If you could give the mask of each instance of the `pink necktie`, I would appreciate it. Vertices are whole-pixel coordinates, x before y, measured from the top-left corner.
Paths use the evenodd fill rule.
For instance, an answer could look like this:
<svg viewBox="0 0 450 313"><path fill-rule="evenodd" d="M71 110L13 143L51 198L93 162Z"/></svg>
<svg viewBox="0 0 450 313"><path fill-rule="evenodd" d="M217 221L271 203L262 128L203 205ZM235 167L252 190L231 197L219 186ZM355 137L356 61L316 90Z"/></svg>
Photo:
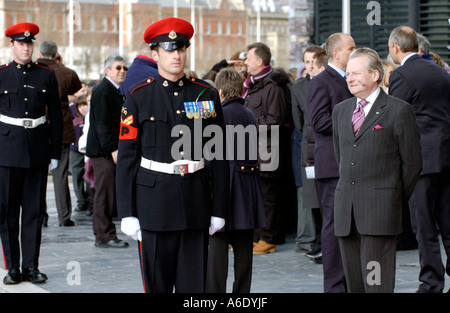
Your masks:
<svg viewBox="0 0 450 313"><path fill-rule="evenodd" d="M352 122L354 131L355 137L360 129L365 117L364 111L363 108L369 103L365 100L363 99L361 100L360 100L354 112L353 111Z"/></svg>

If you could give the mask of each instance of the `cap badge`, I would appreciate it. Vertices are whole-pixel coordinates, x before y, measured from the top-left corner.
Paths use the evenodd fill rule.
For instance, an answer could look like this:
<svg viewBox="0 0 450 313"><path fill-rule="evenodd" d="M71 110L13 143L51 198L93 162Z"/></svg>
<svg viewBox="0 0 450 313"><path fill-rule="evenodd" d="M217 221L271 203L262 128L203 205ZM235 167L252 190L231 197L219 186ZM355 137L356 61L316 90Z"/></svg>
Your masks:
<svg viewBox="0 0 450 313"><path fill-rule="evenodd" d="M168 37L173 40L174 39L178 38L177 37L177 35L175 31L173 30L169 33Z"/></svg>
<svg viewBox="0 0 450 313"><path fill-rule="evenodd" d="M30 36L30 32L29 31L25 31L24 34L25 37L29 37Z"/></svg>

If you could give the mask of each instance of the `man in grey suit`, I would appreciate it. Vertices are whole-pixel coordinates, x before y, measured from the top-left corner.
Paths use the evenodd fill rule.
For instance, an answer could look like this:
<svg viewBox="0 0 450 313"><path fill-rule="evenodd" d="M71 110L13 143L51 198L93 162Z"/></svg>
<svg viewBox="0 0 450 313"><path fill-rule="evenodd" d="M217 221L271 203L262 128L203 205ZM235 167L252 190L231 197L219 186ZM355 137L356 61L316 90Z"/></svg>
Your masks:
<svg viewBox="0 0 450 313"><path fill-rule="evenodd" d="M346 100L335 106L332 116L334 149L339 168L340 177L335 193L335 233L339 240L348 292L393 292L395 283L396 237L402 230L402 206L406 204L413 190L422 169L420 138L413 108L408 103L385 94L378 86L383 77L383 67L377 52L368 48L360 48L351 54L347 67L347 82L350 92L356 97Z"/></svg>

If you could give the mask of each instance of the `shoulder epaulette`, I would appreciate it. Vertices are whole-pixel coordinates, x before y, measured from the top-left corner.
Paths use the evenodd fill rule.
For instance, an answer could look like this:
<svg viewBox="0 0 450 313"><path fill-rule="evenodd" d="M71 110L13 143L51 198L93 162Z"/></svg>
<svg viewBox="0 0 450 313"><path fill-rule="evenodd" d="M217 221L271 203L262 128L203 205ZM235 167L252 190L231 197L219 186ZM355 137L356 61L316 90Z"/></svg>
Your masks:
<svg viewBox="0 0 450 313"><path fill-rule="evenodd" d="M147 85L151 84L154 80L154 78L153 77L149 77L145 79L137 83L136 83L130 87L130 95L134 93L137 90Z"/></svg>
<svg viewBox="0 0 450 313"><path fill-rule="evenodd" d="M213 91L216 92L217 92L217 90L206 82L204 81L191 76L188 78L191 82L204 87L208 88Z"/></svg>
<svg viewBox="0 0 450 313"><path fill-rule="evenodd" d="M3 64L5 65L0 65L0 69L3 69L9 67L9 64Z"/></svg>
<svg viewBox="0 0 450 313"><path fill-rule="evenodd" d="M53 72L55 71L46 64L42 63L36 61L35 64L37 66L48 70L52 72Z"/></svg>

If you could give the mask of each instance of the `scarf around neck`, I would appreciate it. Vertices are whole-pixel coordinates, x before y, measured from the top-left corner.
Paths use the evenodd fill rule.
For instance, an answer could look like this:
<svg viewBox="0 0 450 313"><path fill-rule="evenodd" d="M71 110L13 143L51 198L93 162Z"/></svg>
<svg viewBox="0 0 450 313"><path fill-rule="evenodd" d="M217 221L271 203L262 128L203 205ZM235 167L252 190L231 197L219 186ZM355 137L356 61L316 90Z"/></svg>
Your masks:
<svg viewBox="0 0 450 313"><path fill-rule="evenodd" d="M242 98L246 98L249 89L258 82L262 80L272 72L272 68L271 65L266 65L258 74L249 76L244 82L244 89Z"/></svg>

